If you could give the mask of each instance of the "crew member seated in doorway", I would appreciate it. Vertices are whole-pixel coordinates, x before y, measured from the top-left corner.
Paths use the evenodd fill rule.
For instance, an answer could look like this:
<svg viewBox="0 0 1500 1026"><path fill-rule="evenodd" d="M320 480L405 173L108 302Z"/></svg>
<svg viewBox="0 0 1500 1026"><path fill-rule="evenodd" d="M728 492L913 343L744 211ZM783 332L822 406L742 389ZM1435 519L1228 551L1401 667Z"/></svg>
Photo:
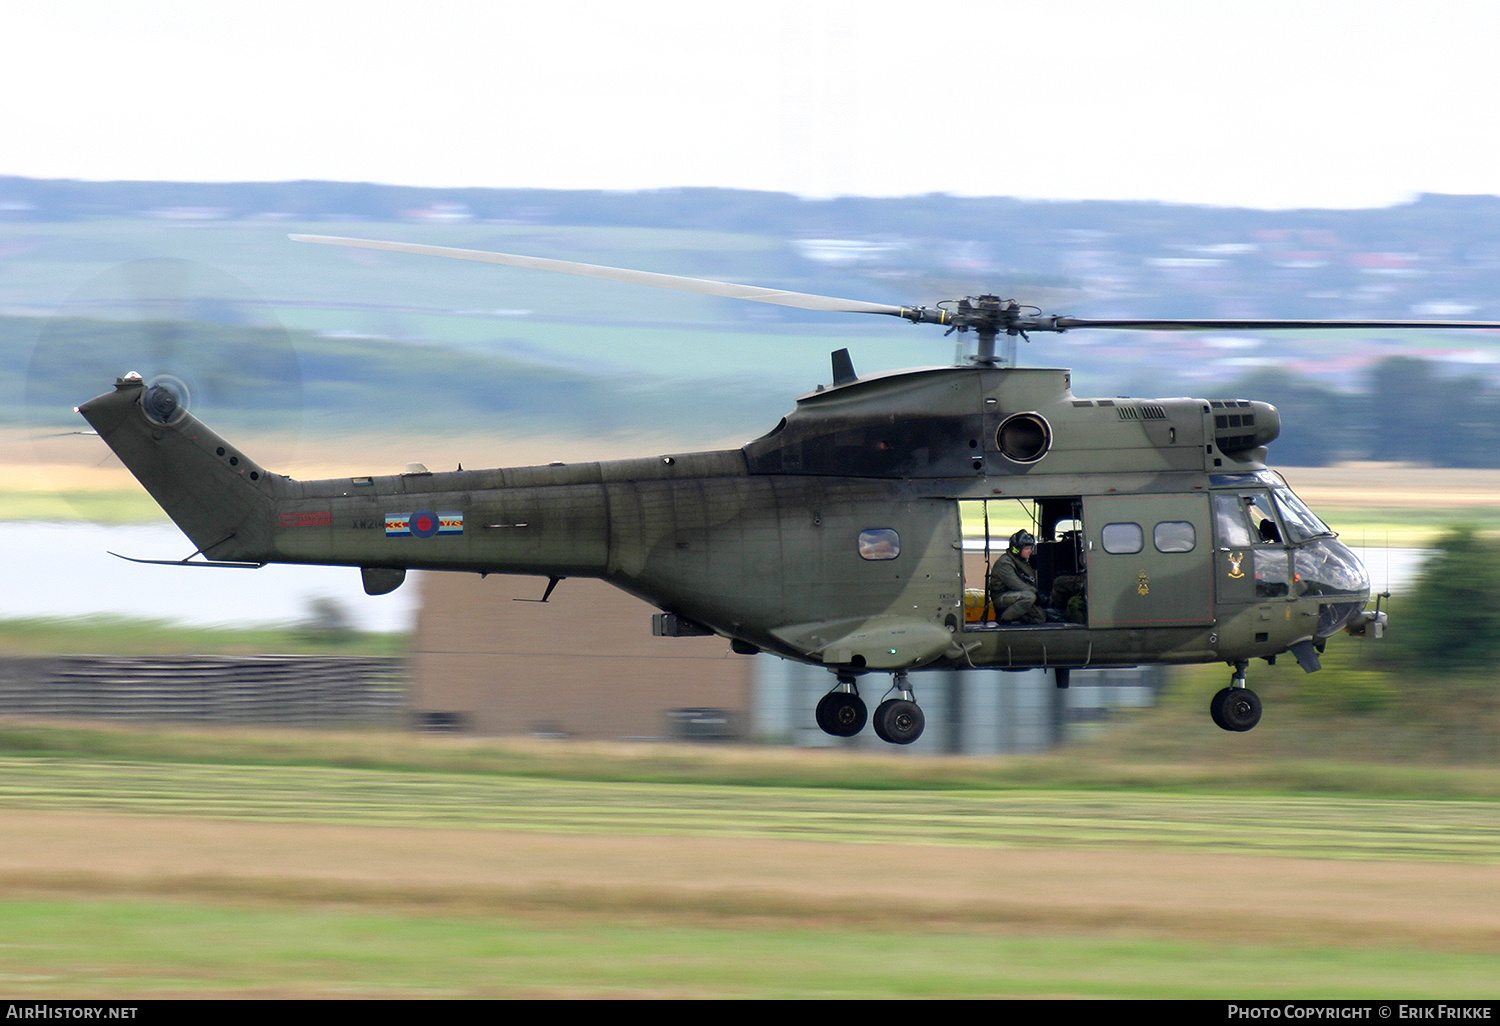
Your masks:
<svg viewBox="0 0 1500 1026"><path fill-rule="evenodd" d="M1075 575L1060 575L1054 579L1050 605L1060 618L1073 623L1085 623L1087 618L1085 593L1086 577L1082 574Z"/></svg>
<svg viewBox="0 0 1500 1026"><path fill-rule="evenodd" d="M1077 574L1057 574L1053 579L1048 614L1049 620L1056 619L1084 625L1087 621L1086 587L1087 581L1081 566ZM1075 553L1081 553L1078 532L1065 532L1060 539Z"/></svg>
<svg viewBox="0 0 1500 1026"><path fill-rule="evenodd" d="M1008 549L991 567L988 585L991 602L1002 624L1040 624L1046 622L1046 614L1039 608L1036 575L1030 563L1035 547L1035 538L1028 532L1022 529L1011 536Z"/></svg>

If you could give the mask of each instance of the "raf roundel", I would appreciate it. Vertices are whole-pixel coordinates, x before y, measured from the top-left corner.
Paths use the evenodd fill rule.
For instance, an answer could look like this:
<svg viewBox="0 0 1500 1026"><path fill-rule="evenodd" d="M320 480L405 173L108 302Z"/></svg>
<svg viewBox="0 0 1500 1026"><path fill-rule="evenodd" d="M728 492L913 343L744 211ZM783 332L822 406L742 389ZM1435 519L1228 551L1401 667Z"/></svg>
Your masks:
<svg viewBox="0 0 1500 1026"><path fill-rule="evenodd" d="M459 535L463 534L464 514L458 511L433 512L425 509L411 513L385 514L385 533L387 537L407 537L428 538L437 535Z"/></svg>
<svg viewBox="0 0 1500 1026"><path fill-rule="evenodd" d="M438 533L440 526L440 521L436 514L430 511L417 511L411 515L410 524L410 531L412 535L421 538L430 537Z"/></svg>

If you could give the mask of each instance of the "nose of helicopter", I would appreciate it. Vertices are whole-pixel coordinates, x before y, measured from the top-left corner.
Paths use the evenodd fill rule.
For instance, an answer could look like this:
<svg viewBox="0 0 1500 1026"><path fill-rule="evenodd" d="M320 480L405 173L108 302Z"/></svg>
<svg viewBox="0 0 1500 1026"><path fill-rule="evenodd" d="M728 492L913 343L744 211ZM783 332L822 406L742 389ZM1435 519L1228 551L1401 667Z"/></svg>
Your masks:
<svg viewBox="0 0 1500 1026"><path fill-rule="evenodd" d="M1335 538L1323 537L1308 542L1294 550L1295 570L1300 595L1321 598L1317 635L1327 638L1342 629L1362 611L1370 595L1370 579L1365 567L1351 549Z"/></svg>

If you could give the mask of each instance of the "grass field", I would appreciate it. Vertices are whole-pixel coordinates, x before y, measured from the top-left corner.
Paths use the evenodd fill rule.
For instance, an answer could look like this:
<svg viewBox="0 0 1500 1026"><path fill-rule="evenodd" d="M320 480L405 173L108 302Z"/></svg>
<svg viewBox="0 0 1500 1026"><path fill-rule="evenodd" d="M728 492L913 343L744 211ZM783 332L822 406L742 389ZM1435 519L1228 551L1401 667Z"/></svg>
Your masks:
<svg viewBox="0 0 1500 1026"><path fill-rule="evenodd" d="M0 758L0 800L6 808L42 811L208 816L271 821L499 829L568 833L806 839L849 844L1114 847L1136 845L1224 854L1500 862L1500 808L1492 800L1435 800L1337 796L1009 788L852 790L848 788L544 779L503 776L297 766L215 766L70 759Z"/></svg>
<svg viewBox="0 0 1500 1026"><path fill-rule="evenodd" d="M1500 995L1500 768L1494 763L1494 689L1475 681L1439 702L1414 691L1377 715L1328 717L1290 664L1254 670L1268 719L1248 736L1208 729L1205 696L1223 683L1220 666L1184 679L1149 716L1046 758L921 759L895 753L501 742L391 734L121 728L72 724L0 724L0 982L24 997L838 997L1495 998ZM1286 472L1297 490L1351 541L1418 545L1455 520L1500 531L1500 478L1417 468L1334 468ZM117 467L54 467L41 485L18 469L0 498L0 517L135 519L157 516ZM123 644L118 625L8 625L0 636L11 651L47 651L56 631L94 630L94 648ZM266 642L193 636L195 650ZM129 642L161 646L136 624Z"/></svg>
<svg viewBox="0 0 1500 1026"><path fill-rule="evenodd" d="M1028 760L929 760L835 752L483 741L364 733L206 731L12 724L0 731L0 978L28 996L687 997L1495 997L1500 977L1500 811L1496 774L1428 766L1426 785L1356 785L1288 788L1285 765L1226 786L1223 766L1115 767L1084 750Z"/></svg>
<svg viewBox="0 0 1500 1026"><path fill-rule="evenodd" d="M660 921L660 916L612 917L544 910L507 914L414 914L329 901L313 911L264 902L149 901L105 897L87 902L37 898L0 905L0 928L24 954L7 958L6 989L33 997L442 998L1043 998L1352 999L1396 995L1406 999L1489 999L1500 964L1495 956L1413 949L1349 950L1305 944L1214 943L1124 935L1112 930L1068 936L937 927L918 931L854 926L752 922L714 926Z"/></svg>
<svg viewBox="0 0 1500 1026"><path fill-rule="evenodd" d="M405 634L364 632L311 627L218 627L185 625L171 621L100 614L70 618L0 619L0 656L38 656L65 652L116 655L219 655L296 654L398 656L406 652L409 640Z"/></svg>

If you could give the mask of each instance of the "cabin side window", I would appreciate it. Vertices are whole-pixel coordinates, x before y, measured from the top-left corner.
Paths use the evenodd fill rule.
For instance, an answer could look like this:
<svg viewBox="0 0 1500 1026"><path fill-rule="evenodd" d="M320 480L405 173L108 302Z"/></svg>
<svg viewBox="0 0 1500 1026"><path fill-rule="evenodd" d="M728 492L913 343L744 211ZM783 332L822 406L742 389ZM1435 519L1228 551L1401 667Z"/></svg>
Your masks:
<svg viewBox="0 0 1500 1026"><path fill-rule="evenodd" d="M1104 550L1111 554L1132 554L1141 552L1144 545L1144 533L1142 527L1137 523L1120 522L1107 524L1102 528L1101 537Z"/></svg>
<svg viewBox="0 0 1500 1026"><path fill-rule="evenodd" d="M888 560L898 558L900 551L900 542L898 533L894 529L884 528L863 530L858 537L858 550L860 557L866 560Z"/></svg>
<svg viewBox="0 0 1500 1026"><path fill-rule="evenodd" d="M1183 521L1166 521L1156 524L1153 533L1153 542L1157 551L1163 553L1185 553L1193 551L1196 545L1196 532L1192 523Z"/></svg>

